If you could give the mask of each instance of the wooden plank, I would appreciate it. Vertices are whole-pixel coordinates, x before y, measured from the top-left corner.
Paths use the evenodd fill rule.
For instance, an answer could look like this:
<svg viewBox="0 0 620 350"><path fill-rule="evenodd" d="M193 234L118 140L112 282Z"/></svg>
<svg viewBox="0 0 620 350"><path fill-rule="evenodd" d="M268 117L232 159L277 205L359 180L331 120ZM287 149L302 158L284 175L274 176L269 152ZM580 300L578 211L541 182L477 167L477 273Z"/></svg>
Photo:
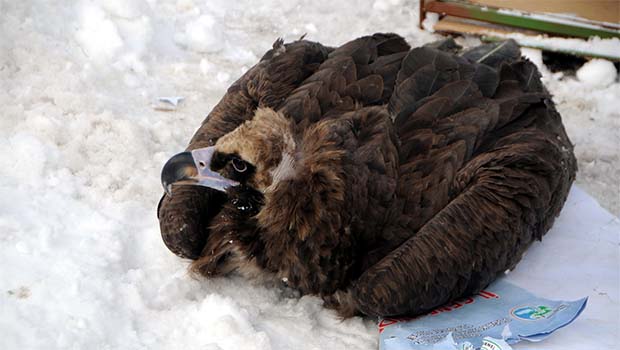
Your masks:
<svg viewBox="0 0 620 350"><path fill-rule="evenodd" d="M462 2L450 1L428 1L424 3L424 10L441 14L467 18L516 27L534 30L559 35L586 38L593 36L604 38L620 37L620 31L589 25L580 25L577 23L565 21L563 22L553 22L546 18L541 18L530 15L518 15L507 12L501 11L495 8L481 8L480 6Z"/></svg>
<svg viewBox="0 0 620 350"><path fill-rule="evenodd" d="M418 26L420 29L424 29L422 24L425 19L426 15L425 6L425 0L420 0L419 7L419 19Z"/></svg>
<svg viewBox="0 0 620 350"><path fill-rule="evenodd" d="M517 33L524 35L533 36L540 35L537 32L523 29L494 25L489 25L489 23L470 20L449 16L445 16L436 23L434 27L436 32L445 33L470 34L480 36L483 41L491 41L506 40L506 35ZM620 53L615 56L611 56L585 51L560 49L539 44L533 43L534 40L526 42L517 38L515 40L522 46L544 50L563 53L590 58L602 58L614 61L620 61Z"/></svg>
<svg viewBox="0 0 620 350"><path fill-rule="evenodd" d="M469 2L485 6L491 6L530 12L565 14L573 14L580 17L594 21L606 22L620 24L620 1L616 0L538 0L534 1L530 0L468 0Z"/></svg>
<svg viewBox="0 0 620 350"><path fill-rule="evenodd" d="M434 25L434 30L437 32L442 32L478 35L478 36L489 35L492 33L507 35L513 33L518 33L526 35L539 35L540 33L535 31L524 29L491 24L489 23L450 16L445 16Z"/></svg>

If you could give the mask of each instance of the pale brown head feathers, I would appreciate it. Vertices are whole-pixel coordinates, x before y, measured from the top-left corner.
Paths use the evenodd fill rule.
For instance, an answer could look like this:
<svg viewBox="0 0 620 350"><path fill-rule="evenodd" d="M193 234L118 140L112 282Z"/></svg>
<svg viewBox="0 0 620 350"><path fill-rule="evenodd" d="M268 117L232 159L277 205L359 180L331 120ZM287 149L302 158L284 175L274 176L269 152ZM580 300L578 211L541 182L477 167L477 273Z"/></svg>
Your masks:
<svg viewBox="0 0 620 350"><path fill-rule="evenodd" d="M294 159L295 145L291 122L283 115L269 108L258 108L255 113L254 118L242 124L233 131L219 139L216 144L217 152L236 154L244 160L256 167L256 174L250 181L249 185L263 193L273 182L292 177L294 173Z"/></svg>

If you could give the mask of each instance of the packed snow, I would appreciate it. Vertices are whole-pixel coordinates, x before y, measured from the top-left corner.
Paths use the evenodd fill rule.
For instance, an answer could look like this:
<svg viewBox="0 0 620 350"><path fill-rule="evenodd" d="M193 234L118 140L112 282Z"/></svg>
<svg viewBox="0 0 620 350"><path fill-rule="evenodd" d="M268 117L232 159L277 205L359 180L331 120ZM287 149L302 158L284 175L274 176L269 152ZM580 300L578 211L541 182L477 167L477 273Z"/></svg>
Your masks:
<svg viewBox="0 0 620 350"><path fill-rule="evenodd" d="M201 121L236 78L252 66L279 36L292 41L307 33L308 39L336 45L362 35L380 31L398 32L415 46L441 37L418 29L417 1L384 0L343 2L270 0L266 1L119 0L91 1L0 0L0 199L0 257L0 337L3 349L328 349L376 349L378 336L374 320L357 318L342 321L315 297L298 297L291 291L237 279L193 280L186 271L187 263L168 252L159 236L156 207L162 191L158 176L162 165L172 155L182 150ZM510 276L525 285L532 268L540 278L545 247L554 253L556 265L570 264L561 253L586 246L588 255L576 257L594 270L569 278L538 280L538 291L551 298L576 298L592 292L590 306L570 331L559 331L550 341L548 349L571 349L570 344L591 341L592 324L597 326L595 335L610 345L618 325L618 242L609 225L617 222L593 201L572 195L572 209L564 212L557 225ZM590 63L575 76L545 72L544 78L564 119L579 161L578 183L617 216L619 212L620 83L611 76L610 63ZM185 99L166 108L157 108L165 96ZM607 227L605 236L578 219L581 214L584 221ZM563 231L576 227L571 236L563 239ZM597 252L603 255L599 261L589 255ZM552 294L562 282L561 295ZM584 238L585 233L593 233L592 242Z"/></svg>
<svg viewBox="0 0 620 350"><path fill-rule="evenodd" d="M612 62L602 59L593 59L590 61L585 63L576 73L578 80L589 86L596 87L606 87L616 81L617 75L616 69Z"/></svg>

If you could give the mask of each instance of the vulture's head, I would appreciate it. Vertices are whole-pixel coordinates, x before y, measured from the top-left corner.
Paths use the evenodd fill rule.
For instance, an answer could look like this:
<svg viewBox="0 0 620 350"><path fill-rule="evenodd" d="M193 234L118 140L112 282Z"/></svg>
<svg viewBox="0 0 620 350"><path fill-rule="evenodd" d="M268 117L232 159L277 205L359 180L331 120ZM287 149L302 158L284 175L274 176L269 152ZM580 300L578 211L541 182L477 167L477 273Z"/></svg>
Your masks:
<svg viewBox="0 0 620 350"><path fill-rule="evenodd" d="M292 158L295 148L291 123L281 114L267 108L259 108L253 118L219 139L214 146L192 150L175 155L166 164L163 169L161 180L165 190L169 195L173 195L173 187L181 185L192 185L203 186L227 193L233 188L238 187L233 193L239 194L239 189L263 193L276 182L290 175L293 170Z"/></svg>
<svg viewBox="0 0 620 350"><path fill-rule="evenodd" d="M279 182L293 175L294 171L293 157L295 150L292 125L283 115L267 108L256 109L254 117L219 139L214 146L192 150L175 155L166 163L162 171L161 180L167 195L173 196L180 186L203 186L219 192L225 197L223 203L215 204L220 206L207 224L207 237L198 259L194 262L193 269L201 274L210 276L224 274L248 265L255 252L257 239L248 236L256 233L254 217L259 213L264 201L264 194Z"/></svg>

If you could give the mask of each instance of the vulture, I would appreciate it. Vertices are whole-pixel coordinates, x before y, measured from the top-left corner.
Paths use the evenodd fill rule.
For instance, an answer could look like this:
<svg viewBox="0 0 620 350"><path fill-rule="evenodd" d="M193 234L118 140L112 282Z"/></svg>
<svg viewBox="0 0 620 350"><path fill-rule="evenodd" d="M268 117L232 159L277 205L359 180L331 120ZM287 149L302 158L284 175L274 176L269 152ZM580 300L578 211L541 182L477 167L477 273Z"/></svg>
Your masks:
<svg viewBox="0 0 620 350"><path fill-rule="evenodd" d="M389 33L376 33L333 47L302 39L286 44L279 38L257 63L233 84L197 130L185 151L168 159L160 176L165 191L157 209L163 241L174 254L191 260L190 271L208 278L234 273L253 279L277 281L304 294L318 295L342 317L419 315L463 296L475 294L516 265L529 245L547 232L564 203L576 171L576 161L562 121L535 65L521 56L515 41L491 43L464 50L450 38L412 49L402 37Z"/></svg>

